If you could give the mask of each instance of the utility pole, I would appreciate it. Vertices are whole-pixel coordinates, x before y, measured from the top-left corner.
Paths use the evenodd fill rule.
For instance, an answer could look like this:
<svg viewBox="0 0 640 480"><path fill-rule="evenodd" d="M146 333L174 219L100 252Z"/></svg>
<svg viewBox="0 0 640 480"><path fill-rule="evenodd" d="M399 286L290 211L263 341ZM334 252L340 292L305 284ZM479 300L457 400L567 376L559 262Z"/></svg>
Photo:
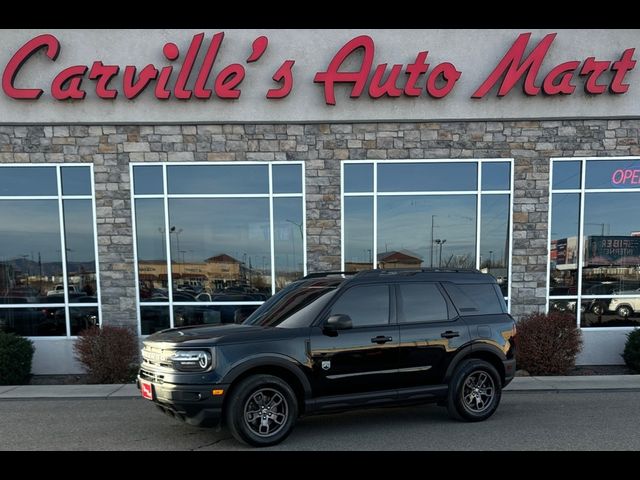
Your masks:
<svg viewBox="0 0 640 480"><path fill-rule="evenodd" d="M432 214L431 217L431 233L430 254L430 267L433 268L434 244L434 218L438 215Z"/></svg>

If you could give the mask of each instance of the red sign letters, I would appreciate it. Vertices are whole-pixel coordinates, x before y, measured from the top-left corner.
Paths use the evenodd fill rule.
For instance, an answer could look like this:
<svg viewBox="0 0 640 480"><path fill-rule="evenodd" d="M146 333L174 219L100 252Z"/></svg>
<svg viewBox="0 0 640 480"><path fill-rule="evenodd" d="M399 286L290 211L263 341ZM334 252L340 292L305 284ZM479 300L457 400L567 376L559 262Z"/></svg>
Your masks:
<svg viewBox="0 0 640 480"><path fill-rule="evenodd" d="M240 99L242 83L250 65L260 60L270 43L265 35L253 40L250 54L243 63L216 64L224 40L224 32L218 32L206 43L204 32L194 35L174 76L174 63L182 56L178 46L170 41L161 48L165 65L148 64L140 69L133 65L119 66L96 60L90 65L75 65L62 69L50 83L50 95L57 100L84 100L89 89L93 89L98 98L113 100L121 94L130 101L149 89L158 100L173 98L181 100L218 98L225 100ZM586 93L592 95L623 94L630 88L624 77L635 67L634 48L625 49L617 60L597 60L593 56L580 60L570 60L554 66L544 64L557 34L549 33L525 56L531 33L522 33L515 41L488 76L475 90L471 98L480 99L496 88L498 98L508 95L519 83L527 96L548 95L571 95L581 80ZM357 99L366 91L370 98L425 97L440 99L449 96L464 74L451 62L431 62L429 50L420 51L406 64L375 63L375 42L370 36L361 35L348 41L330 60L326 68L315 73L313 81L321 85L326 105L336 105L336 85L350 86L350 98ZM18 100L36 100L42 96L44 90L34 85L25 86L19 79L21 69L31 57L41 51L54 63L62 53L61 42L52 34L42 34L28 41L15 52L5 67L2 76L2 87L6 96ZM273 100L286 98L294 89L293 60L284 60L271 77L277 86L266 91L265 98ZM358 66L355 70L344 70L347 61ZM200 48L207 48L204 57L198 62ZM549 73L541 77L542 68Z"/></svg>

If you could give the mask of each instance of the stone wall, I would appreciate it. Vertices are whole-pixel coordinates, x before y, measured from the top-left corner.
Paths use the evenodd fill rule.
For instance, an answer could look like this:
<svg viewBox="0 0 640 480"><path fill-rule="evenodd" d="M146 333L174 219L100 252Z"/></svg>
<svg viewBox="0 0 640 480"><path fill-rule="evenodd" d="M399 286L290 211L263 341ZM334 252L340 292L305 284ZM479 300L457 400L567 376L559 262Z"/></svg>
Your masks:
<svg viewBox="0 0 640 480"><path fill-rule="evenodd" d="M161 126L0 126L0 163L93 162L95 171L99 255L104 323L134 325L136 321L132 227L131 223L129 162L154 161L241 161L304 160L306 165L308 272L340 268L340 161L347 159L399 159L515 158L514 238L512 292L512 312L516 315L545 309L546 283L549 158L556 157L640 155L638 140L640 120L579 120L575 121L528 121L411 123L203 125Z"/></svg>

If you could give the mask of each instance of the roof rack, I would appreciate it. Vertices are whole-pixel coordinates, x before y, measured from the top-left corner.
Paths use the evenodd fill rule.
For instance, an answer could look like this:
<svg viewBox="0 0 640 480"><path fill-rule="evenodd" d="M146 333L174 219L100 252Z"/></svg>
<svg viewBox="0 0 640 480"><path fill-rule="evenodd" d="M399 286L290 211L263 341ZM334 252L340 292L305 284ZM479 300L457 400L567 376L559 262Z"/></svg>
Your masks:
<svg viewBox="0 0 640 480"><path fill-rule="evenodd" d="M335 271L328 271L324 272L317 272L309 274L308 274L301 279L306 279L321 278L331 276L344 276L348 275L351 276L356 275L357 272Z"/></svg>
<svg viewBox="0 0 640 480"><path fill-rule="evenodd" d="M477 269L453 269L431 268L422 268L420 269L377 269L358 272L357 276L370 276L393 275L413 275L421 273L483 273Z"/></svg>

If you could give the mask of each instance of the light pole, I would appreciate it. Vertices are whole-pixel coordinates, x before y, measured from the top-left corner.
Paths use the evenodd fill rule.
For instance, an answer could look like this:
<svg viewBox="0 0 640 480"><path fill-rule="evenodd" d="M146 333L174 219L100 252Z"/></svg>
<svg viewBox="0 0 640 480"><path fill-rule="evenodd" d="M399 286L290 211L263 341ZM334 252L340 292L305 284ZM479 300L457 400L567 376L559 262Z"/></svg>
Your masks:
<svg viewBox="0 0 640 480"><path fill-rule="evenodd" d="M493 252L491 249L489 252L490 256L489 263L489 268L492 268L492 264Z"/></svg>
<svg viewBox="0 0 640 480"><path fill-rule="evenodd" d="M301 243L303 243L303 222L299 223L289 219L284 220L290 223L295 226L298 227L299 233L300 233ZM294 272L297 265L295 253L295 244L293 240L293 236L292 234L292 238L293 260L292 265Z"/></svg>
<svg viewBox="0 0 640 480"><path fill-rule="evenodd" d="M442 253L442 249L444 244L446 241L446 239L436 239L435 242L439 247L439 260L438 265L440 269L441 267Z"/></svg>
<svg viewBox="0 0 640 480"><path fill-rule="evenodd" d="M437 215L433 214L431 216L431 233L430 254L430 267L433 268L434 244L434 220Z"/></svg>

